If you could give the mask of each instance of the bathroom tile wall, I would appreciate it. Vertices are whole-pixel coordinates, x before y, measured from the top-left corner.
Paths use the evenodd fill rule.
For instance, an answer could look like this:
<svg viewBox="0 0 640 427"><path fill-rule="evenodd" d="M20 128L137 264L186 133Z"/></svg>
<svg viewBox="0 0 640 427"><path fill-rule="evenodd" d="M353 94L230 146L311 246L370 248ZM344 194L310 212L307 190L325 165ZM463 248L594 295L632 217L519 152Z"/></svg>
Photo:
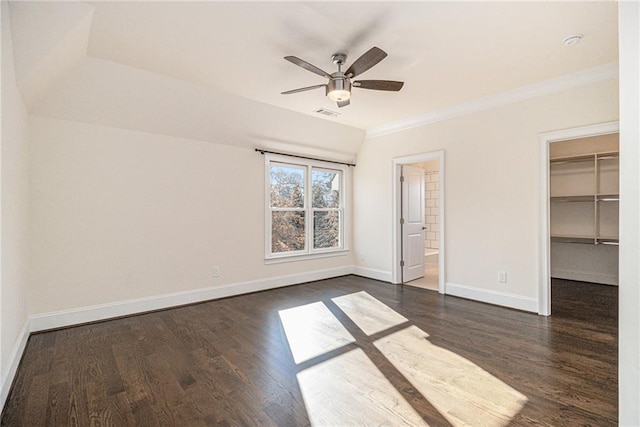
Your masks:
<svg viewBox="0 0 640 427"><path fill-rule="evenodd" d="M439 247L439 216L439 172L425 172L425 223L426 227L425 234L425 248L438 249Z"/></svg>

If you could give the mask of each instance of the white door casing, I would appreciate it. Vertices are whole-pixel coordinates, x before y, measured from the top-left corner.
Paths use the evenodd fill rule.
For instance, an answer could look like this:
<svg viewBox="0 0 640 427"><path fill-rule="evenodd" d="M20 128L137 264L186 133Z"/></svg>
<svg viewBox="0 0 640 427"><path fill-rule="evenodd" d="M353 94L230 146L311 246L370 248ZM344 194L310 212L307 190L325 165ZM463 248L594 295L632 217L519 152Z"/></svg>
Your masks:
<svg viewBox="0 0 640 427"><path fill-rule="evenodd" d="M425 268L424 264L425 228L425 181L424 170L415 166L403 165L401 174L402 210L401 224L402 228L402 281L406 282L423 277Z"/></svg>
<svg viewBox="0 0 640 427"><path fill-rule="evenodd" d="M392 159L392 173L393 179L392 198L393 202L392 223L392 243L393 241L391 282L394 284L402 284L402 268L399 263L402 258L402 229L400 224L401 212L401 192L402 194L400 179L402 166L434 160L438 161L439 180L438 215L439 220L436 228L439 232L438 279L438 291L442 294L446 294L446 248L445 225L446 220L444 195L446 186L445 159L445 153L443 150L435 151L410 155Z"/></svg>

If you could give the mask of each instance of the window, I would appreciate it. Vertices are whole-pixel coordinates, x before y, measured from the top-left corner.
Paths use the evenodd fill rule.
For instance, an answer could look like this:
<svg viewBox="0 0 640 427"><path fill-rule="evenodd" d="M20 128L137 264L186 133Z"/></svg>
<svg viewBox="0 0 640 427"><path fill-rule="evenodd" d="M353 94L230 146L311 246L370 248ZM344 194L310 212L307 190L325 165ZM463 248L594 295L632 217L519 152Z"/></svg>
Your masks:
<svg viewBox="0 0 640 427"><path fill-rule="evenodd" d="M306 256L321 256L347 250L345 238L345 190L349 172L348 167L329 163L267 154L266 159L267 204L266 209L266 234L265 250L267 259L273 259Z"/></svg>

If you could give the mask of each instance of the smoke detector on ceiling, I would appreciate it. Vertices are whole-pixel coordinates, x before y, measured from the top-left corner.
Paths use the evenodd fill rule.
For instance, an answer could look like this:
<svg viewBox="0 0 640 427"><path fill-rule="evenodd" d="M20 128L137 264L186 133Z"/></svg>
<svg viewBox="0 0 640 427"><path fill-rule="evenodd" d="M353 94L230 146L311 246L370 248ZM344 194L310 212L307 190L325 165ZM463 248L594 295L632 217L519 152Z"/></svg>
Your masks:
<svg viewBox="0 0 640 427"><path fill-rule="evenodd" d="M572 46L577 44L580 42L583 37L583 35L579 34L575 34L565 38L563 41L564 45L568 46Z"/></svg>

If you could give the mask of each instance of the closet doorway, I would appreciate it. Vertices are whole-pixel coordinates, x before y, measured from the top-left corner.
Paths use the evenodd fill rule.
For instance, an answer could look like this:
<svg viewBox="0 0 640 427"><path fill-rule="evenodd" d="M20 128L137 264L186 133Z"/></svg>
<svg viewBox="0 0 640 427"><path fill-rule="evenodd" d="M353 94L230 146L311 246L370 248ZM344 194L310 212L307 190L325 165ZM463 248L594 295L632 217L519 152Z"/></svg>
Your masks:
<svg viewBox="0 0 640 427"><path fill-rule="evenodd" d="M551 315L552 279L617 286L618 280L618 260L619 172L618 122L611 122L602 124L550 133L541 136L543 159L541 211L542 224L541 257L541 278L539 292L539 315Z"/></svg>
<svg viewBox="0 0 640 427"><path fill-rule="evenodd" d="M394 173L394 225L393 230L395 247L392 274L394 283L401 283L445 293L444 260L444 151L429 153L394 159L393 163ZM420 179L420 185L416 184L418 174Z"/></svg>

